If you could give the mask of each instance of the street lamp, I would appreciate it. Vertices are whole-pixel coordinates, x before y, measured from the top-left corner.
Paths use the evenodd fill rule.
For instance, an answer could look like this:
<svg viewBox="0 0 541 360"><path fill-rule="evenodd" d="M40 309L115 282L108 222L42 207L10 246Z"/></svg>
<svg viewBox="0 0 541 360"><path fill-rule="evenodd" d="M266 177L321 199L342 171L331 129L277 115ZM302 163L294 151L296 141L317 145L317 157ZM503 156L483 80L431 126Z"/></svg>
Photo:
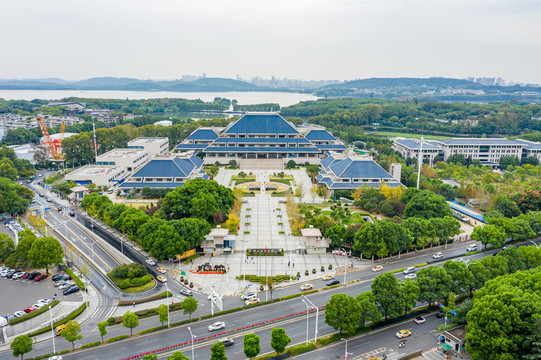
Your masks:
<svg viewBox="0 0 541 360"><path fill-rule="evenodd" d="M168 325L168 329L170 326L169 311L168 296L169 292L168 288L167 283L165 283L166 291L166 300L167 298L166 302L168 318L167 319Z"/></svg>
<svg viewBox="0 0 541 360"><path fill-rule="evenodd" d="M191 346L192 356L192 360L194 360L194 347L193 342L195 337L192 332L190 327L188 327L189 333L190 331L191 339Z"/></svg>
<svg viewBox="0 0 541 360"><path fill-rule="evenodd" d="M303 300L304 301L306 300L312 307L312 308L316 310L316 319L315 330L314 345L317 341L318 329L318 320L319 308L314 305L308 298L303 295L301 295L301 297Z"/></svg>
<svg viewBox="0 0 541 360"><path fill-rule="evenodd" d="M345 352L344 359L347 359L348 355L353 355L353 353L348 353L347 350L347 339L343 338L341 338L341 341L345 341Z"/></svg>
<svg viewBox="0 0 541 360"><path fill-rule="evenodd" d="M55 335L53 325L53 321L51 307L49 307L49 311L50 317L51 328L53 344L53 354L56 354L55 343Z"/></svg>
<svg viewBox="0 0 541 360"><path fill-rule="evenodd" d="M302 296L301 298L302 302L306 305L307 311L306 309L307 316L306 333L306 346L308 343L309 339L309 335L308 331L309 327L309 305Z"/></svg>

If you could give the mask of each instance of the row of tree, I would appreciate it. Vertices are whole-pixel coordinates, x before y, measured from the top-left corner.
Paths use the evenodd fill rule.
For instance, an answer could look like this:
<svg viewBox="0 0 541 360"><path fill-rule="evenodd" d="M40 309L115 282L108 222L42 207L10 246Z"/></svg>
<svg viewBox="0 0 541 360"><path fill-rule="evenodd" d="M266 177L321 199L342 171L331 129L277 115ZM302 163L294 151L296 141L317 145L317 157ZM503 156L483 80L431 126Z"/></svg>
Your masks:
<svg viewBox="0 0 541 360"><path fill-rule="evenodd" d="M38 238L30 229L26 229L18 234L19 238L16 248L13 242L8 236L0 236L0 257L5 259L5 265L11 268L24 269L31 267L37 269L41 269L45 268L47 273L49 268L62 263L64 254L61 244L54 237L48 237Z"/></svg>
<svg viewBox="0 0 541 360"><path fill-rule="evenodd" d="M474 291L484 286L486 282L503 275L512 274L516 276L519 272L539 267L541 263L541 249L534 246L522 246L518 248L512 247L504 249L495 256L488 256L478 261L465 262L450 260L444 263L443 267L431 266L422 269L418 272L415 280L402 281L390 272L378 275L371 284L371 290L360 294L355 298L341 293L333 295L325 308L325 322L337 330L353 332L368 321L376 322L382 319L393 319L406 314L414 308L417 303L428 304L453 298L457 295L472 295ZM534 289L538 289L538 284L531 283ZM485 317L491 315L485 308ZM483 326L490 326L488 321ZM494 358L489 356L484 359Z"/></svg>

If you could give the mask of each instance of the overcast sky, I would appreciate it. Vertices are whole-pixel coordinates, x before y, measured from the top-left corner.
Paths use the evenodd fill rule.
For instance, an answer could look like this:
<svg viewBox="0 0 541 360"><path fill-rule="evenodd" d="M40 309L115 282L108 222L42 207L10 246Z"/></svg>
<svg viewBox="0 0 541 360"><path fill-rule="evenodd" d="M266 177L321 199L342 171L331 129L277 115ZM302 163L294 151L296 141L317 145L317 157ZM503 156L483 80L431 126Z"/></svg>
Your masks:
<svg viewBox="0 0 541 360"><path fill-rule="evenodd" d="M541 83L541 1L537 0L192 0L85 0L26 0L22 1L2 1L0 5L0 29L2 36L0 58L0 78L57 77L70 80L101 76L131 77L149 79L174 79L186 74L205 74L209 77L240 77L248 79L254 76L302 79L332 79L345 80L374 77L422 77L439 76L461 78L472 76L502 77L509 81Z"/></svg>

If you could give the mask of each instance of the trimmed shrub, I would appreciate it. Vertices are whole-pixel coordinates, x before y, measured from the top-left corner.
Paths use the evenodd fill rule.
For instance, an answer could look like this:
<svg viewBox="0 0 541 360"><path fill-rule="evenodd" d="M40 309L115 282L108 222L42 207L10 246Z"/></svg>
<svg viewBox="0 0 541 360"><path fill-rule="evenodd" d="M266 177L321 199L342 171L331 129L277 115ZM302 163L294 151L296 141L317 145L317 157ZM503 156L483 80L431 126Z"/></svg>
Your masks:
<svg viewBox="0 0 541 360"><path fill-rule="evenodd" d="M84 283L80 280L80 278L73 273L73 271L66 267L64 269L71 277L79 287L82 290L80 291L85 291L85 287Z"/></svg>
<svg viewBox="0 0 541 360"><path fill-rule="evenodd" d="M293 346L287 349L287 352L292 356L293 356L310 351L314 350L316 349L316 345L314 343L310 343L307 345L299 345Z"/></svg>
<svg viewBox="0 0 541 360"><path fill-rule="evenodd" d="M25 321L35 317L47 311L48 311L48 309L53 307L57 305L59 302L58 300L54 300L48 305L20 317L13 319L9 320L9 325L14 325Z"/></svg>
<svg viewBox="0 0 541 360"><path fill-rule="evenodd" d="M126 289L130 287L130 280L128 279L124 279L121 283L119 287L121 289Z"/></svg>
<svg viewBox="0 0 541 360"><path fill-rule="evenodd" d="M93 347L98 346L100 345L100 341L95 341L97 342L92 342L81 346L81 349L84 349Z"/></svg>
<svg viewBox="0 0 541 360"><path fill-rule="evenodd" d="M125 339L129 337L129 335L122 335L120 336L114 337L106 340L105 343L109 343L119 341Z"/></svg>
<svg viewBox="0 0 541 360"><path fill-rule="evenodd" d="M71 320L73 320L78 316L86 309L87 304L85 301L81 306L66 317L63 319L58 321L53 324L53 327L57 327L66 323ZM28 336L32 337L48 332L46 331L51 331L51 326L46 327L28 334Z"/></svg>

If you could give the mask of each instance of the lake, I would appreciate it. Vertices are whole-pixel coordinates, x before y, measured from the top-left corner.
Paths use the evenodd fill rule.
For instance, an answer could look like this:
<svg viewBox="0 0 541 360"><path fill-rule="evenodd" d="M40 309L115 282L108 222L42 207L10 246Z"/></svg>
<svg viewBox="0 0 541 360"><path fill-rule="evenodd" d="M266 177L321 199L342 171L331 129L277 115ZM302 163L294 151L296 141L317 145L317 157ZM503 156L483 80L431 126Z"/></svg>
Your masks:
<svg viewBox="0 0 541 360"><path fill-rule="evenodd" d="M108 90L90 91L68 90L0 90L0 98L7 100L31 100L35 99L58 100L69 97L92 98L117 99L143 99L166 98L200 99L206 102L210 102L216 97L226 98L232 100L237 100L239 104L244 105L267 103L278 103L282 107L293 105L302 101L315 100L318 98L311 94L294 93L286 92L161 92L139 91L120 91Z"/></svg>

